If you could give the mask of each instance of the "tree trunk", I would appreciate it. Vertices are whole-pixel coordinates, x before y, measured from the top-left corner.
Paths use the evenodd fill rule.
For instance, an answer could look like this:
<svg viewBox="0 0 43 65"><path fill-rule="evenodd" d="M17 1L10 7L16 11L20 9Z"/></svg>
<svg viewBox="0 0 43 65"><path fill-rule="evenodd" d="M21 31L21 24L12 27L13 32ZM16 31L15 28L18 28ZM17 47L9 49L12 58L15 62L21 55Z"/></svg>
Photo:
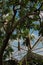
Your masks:
<svg viewBox="0 0 43 65"><path fill-rule="evenodd" d="M10 37L16 26L15 25L13 31L11 27L11 30L8 30L6 33L5 39L3 41L3 45L1 46L0 53L0 65L3 65L3 63L2 59L4 51L8 43ZM11 20L12 24L11 22L11 26L12 28L13 24L15 17L16 13L14 11L14 14ZM13 5L13 7L14 7L14 6Z"/></svg>
<svg viewBox="0 0 43 65"><path fill-rule="evenodd" d="M20 51L20 42L18 40L18 51Z"/></svg>
<svg viewBox="0 0 43 65"><path fill-rule="evenodd" d="M31 48L31 47L29 35L26 37L26 45L30 50Z"/></svg>
<svg viewBox="0 0 43 65"><path fill-rule="evenodd" d="M33 52L29 49L27 54L27 58L30 63L32 59L33 60L42 61L43 60L43 56L40 55Z"/></svg>
<svg viewBox="0 0 43 65"><path fill-rule="evenodd" d="M0 55L0 65L3 65L2 59L2 55Z"/></svg>
<svg viewBox="0 0 43 65"><path fill-rule="evenodd" d="M3 63L2 59L4 51L8 43L9 37L10 39L10 34L7 34L3 42L3 45L1 46L0 53L0 65L3 65Z"/></svg>

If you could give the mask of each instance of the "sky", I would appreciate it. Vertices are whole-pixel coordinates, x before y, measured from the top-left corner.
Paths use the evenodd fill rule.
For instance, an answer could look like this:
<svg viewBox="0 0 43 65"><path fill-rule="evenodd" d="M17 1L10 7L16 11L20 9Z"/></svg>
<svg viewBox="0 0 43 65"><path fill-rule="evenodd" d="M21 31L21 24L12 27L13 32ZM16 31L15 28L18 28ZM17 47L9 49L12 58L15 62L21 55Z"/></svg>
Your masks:
<svg viewBox="0 0 43 65"><path fill-rule="evenodd" d="M17 40L13 40L13 42L11 42L11 44L14 50L15 48L15 50L18 49L13 47L13 46L17 46L18 45L18 41ZM33 32L34 33L32 33L32 29L31 28L30 33L31 33L35 35L35 36L38 40L38 32L39 34L38 30ZM43 51L43 48L39 50L35 50L32 52L43 55L43 52L39 52L39 51ZM36 48L43 47L41 43L38 43L38 46L37 44ZM39 2L38 6L36 6L37 10L39 8L40 4ZM34 38L34 41L32 41L32 44L34 44L36 40ZM40 17L42 16L43 18L43 12L41 13L40 11L41 15L40 13L41 16ZM21 42L19 43L23 43L23 39L19 41ZM18 18L18 11L16 15ZM38 24L40 23L36 23L34 24ZM1 17L1 13L0 15ZM15 33L16 33L16 32L15 31Z"/></svg>

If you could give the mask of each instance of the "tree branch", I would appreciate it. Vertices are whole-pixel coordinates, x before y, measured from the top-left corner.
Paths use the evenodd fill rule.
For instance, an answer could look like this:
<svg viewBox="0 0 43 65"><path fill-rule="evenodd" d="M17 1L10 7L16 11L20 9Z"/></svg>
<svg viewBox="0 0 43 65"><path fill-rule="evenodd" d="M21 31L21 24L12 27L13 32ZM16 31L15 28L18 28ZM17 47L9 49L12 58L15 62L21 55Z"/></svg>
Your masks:
<svg viewBox="0 0 43 65"><path fill-rule="evenodd" d="M41 38L42 37L41 35L32 47L32 49L33 49Z"/></svg>

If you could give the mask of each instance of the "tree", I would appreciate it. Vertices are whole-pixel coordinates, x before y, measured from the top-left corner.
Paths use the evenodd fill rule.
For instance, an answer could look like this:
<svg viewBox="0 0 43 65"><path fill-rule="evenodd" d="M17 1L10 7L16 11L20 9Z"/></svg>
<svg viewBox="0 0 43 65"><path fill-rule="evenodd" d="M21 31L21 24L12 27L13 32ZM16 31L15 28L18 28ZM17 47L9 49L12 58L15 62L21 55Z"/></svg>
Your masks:
<svg viewBox="0 0 43 65"><path fill-rule="evenodd" d="M36 31L37 29L40 30L39 28L40 28L40 25L39 24L34 24L35 21L39 21L40 24L40 21L42 21L40 20L40 17L39 17L40 11L43 9L43 6L42 5L43 5L43 1L42 0L39 0L37 1L35 0L33 1L33 0L24 0L22 1L22 0L6 0L4 1L4 0L1 0L1 2L0 2L1 13L0 14L1 19L0 19L0 40L1 40L1 47L0 47L0 65L4 65L2 64L3 54L4 53L5 49L8 44L8 42L12 35L12 34L15 29L18 31L19 30L18 34L15 35L18 37L18 34L19 34L19 36L22 36L23 38L26 38L26 36L28 36L29 31L31 28L34 28ZM42 28L41 28L41 31L42 31ZM2 30L4 30L2 31ZM42 26L41 26L42 27ZM42 32L43 33L43 32ZM3 40L3 41L2 41Z"/></svg>

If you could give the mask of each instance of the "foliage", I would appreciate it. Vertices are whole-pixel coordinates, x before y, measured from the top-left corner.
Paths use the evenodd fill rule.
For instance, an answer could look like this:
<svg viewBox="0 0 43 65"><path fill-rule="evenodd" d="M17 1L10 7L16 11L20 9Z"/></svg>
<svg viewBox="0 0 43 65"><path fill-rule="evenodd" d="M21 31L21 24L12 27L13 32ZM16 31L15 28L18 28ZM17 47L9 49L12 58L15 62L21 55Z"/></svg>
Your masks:
<svg viewBox="0 0 43 65"><path fill-rule="evenodd" d="M9 39L8 37L7 43L9 40L10 39L14 39L18 38L19 35L19 39L21 36L22 38L26 38L26 37L29 33L30 29L38 30L39 31L39 35L42 35L43 37L43 20L40 20L43 18L40 18L39 13L40 15L40 11L43 10L43 5L42 7L43 3L43 0L1 0L0 3L0 47L1 49L3 44L4 46L3 42L4 44L3 39L7 39L6 38L8 34ZM8 51L7 50L6 54L10 52L7 52L10 51L12 52L11 48L9 47ZM13 34L13 30L14 32L16 28L16 34ZM3 46L4 50L5 50L5 49ZM35 23L40 23L38 24ZM6 42L6 44L5 47L7 44ZM42 15L42 17L43 17L43 16ZM4 51L3 50L3 52L4 52ZM2 53L2 55L3 55L3 54Z"/></svg>

